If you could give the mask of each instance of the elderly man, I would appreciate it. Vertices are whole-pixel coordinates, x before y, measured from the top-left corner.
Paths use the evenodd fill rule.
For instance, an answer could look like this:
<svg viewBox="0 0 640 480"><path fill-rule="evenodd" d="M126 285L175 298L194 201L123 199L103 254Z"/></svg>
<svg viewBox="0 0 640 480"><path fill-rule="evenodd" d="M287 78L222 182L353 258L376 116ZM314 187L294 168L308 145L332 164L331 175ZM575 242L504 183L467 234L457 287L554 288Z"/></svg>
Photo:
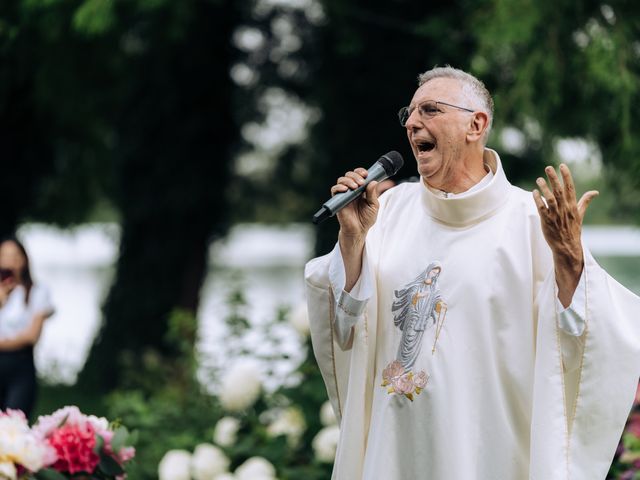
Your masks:
<svg viewBox="0 0 640 480"><path fill-rule="evenodd" d="M399 115L414 154L421 182L398 185L378 198L375 181L369 184L364 195L338 213L340 232L334 252L309 262L305 270L314 351L342 429L332 478L343 480L368 479L400 480L417 479L513 480L604 479L631 405L640 372L640 300L609 277L581 244L581 226L585 210L597 192L588 192L577 202L570 170L561 164L559 177L551 166L545 170L549 183L540 177L533 195L509 184L497 153L485 147L493 115L493 101L483 84L473 76L451 67L433 69L419 76L419 86L410 103ZM358 168L341 176L331 190L333 194L362 186L368 171Z"/></svg>

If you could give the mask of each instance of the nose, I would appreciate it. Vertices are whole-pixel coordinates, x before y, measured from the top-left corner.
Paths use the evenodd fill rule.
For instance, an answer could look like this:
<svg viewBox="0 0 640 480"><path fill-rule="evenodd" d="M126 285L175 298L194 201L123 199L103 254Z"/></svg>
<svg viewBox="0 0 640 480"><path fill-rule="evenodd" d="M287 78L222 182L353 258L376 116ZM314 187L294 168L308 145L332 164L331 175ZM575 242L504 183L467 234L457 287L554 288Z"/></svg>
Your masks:
<svg viewBox="0 0 640 480"><path fill-rule="evenodd" d="M405 124L405 128L410 131L416 130L422 126L422 120L418 108L414 108L407 120Z"/></svg>

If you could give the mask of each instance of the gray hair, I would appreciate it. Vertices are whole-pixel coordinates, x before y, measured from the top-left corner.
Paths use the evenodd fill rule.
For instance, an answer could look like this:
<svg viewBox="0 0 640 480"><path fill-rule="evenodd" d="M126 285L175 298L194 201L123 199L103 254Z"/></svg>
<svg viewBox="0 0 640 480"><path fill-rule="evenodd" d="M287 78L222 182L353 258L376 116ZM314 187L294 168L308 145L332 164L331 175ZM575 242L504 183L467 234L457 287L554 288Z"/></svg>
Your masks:
<svg viewBox="0 0 640 480"><path fill-rule="evenodd" d="M484 135L484 140L486 144L493 123L494 109L494 103L492 98L484 83L472 75L462 70L447 65L444 67L435 67L423 73L418 76L418 85L420 86L436 78L449 78L457 80L463 85L463 91L478 102L477 107L488 115L489 121L487 128Z"/></svg>

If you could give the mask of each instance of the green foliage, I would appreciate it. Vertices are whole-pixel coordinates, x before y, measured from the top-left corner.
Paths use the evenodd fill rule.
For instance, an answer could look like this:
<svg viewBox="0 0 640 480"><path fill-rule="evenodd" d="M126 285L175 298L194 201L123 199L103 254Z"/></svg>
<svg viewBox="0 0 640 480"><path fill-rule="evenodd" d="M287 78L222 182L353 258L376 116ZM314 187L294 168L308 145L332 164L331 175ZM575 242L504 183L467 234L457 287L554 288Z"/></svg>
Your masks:
<svg viewBox="0 0 640 480"><path fill-rule="evenodd" d="M111 62L112 37L90 38L78 34L72 26L72 18L79 1L65 2L53 0L4 1L0 7L0 61L4 67L0 72L0 143L3 147L3 192L6 200L5 213L0 223L0 234L12 231L20 220L37 219L65 225L85 220L95 202L106 198L112 176L109 172L110 135L112 131L107 121L114 105L114 66Z"/></svg>
<svg viewBox="0 0 640 480"><path fill-rule="evenodd" d="M40 470L34 475L36 479L41 480L67 480L65 476L57 471L53 469L49 468L45 468Z"/></svg>
<svg viewBox="0 0 640 480"><path fill-rule="evenodd" d="M123 468L120 466L116 460L109 456L103 455L100 459L99 465L98 467L102 473L109 477L115 477L123 474L124 472Z"/></svg>
<svg viewBox="0 0 640 480"><path fill-rule="evenodd" d="M107 416L108 413L102 396L93 391L80 388L76 386L58 385L50 385L40 383L34 411L30 419L32 423L41 415L48 415L52 412L65 406L72 405L76 405L84 412L90 412L97 416Z"/></svg>
<svg viewBox="0 0 640 480"><path fill-rule="evenodd" d="M309 346L307 356L295 373L302 376L299 386L283 387L272 393L263 393L252 406L241 412L226 412L217 398L205 392L196 378L196 362L193 346L193 337L197 323L194 317L183 311L176 311L170 317L168 338L180 352L175 359L158 358L143 372L128 377L128 387L114 392L108 397L109 415L138 432L135 458L128 470L130 478L140 480L157 478L158 465L164 454L170 449L184 449L192 451L198 443L212 443L214 427L222 416L233 416L241 422L237 441L223 448L234 469L249 457L261 456L270 461L277 469L279 478L283 480L304 478L321 480L330 477L331 465L316 461L310 444L321 426L318 414L321 406L326 400L326 391ZM268 432L268 423L274 413L289 406L295 406L303 415L306 428L298 442L293 444L284 436L275 437ZM229 295L230 306L247 305L237 292ZM236 324L242 315L232 307L226 324ZM241 328L233 331L228 340L232 342L247 331ZM275 316L275 322L283 321L286 316L283 310Z"/></svg>
<svg viewBox="0 0 640 480"><path fill-rule="evenodd" d="M497 0L489 2L472 14L475 18L473 35L477 42L473 65L481 65L480 74L496 95L496 118L500 125L513 125L526 132L526 124L535 121L541 133L540 148L529 153L549 163L554 140L559 137L581 137L594 141L602 152L605 168L604 182L612 187L610 194L616 199L616 208L609 209L609 214L638 220L637 193L640 189L640 144L634 131L638 114L634 106L640 96L640 64L636 47L639 32L637 23L638 5L631 2L604 4L600 2L522 2L514 0Z"/></svg>
<svg viewBox="0 0 640 480"><path fill-rule="evenodd" d="M244 293L242 277L236 273L229 279L230 287L229 292L226 299L226 303L230 309L226 319L226 323L233 337L241 337L250 327L248 319L246 315L247 301Z"/></svg>
<svg viewBox="0 0 640 480"><path fill-rule="evenodd" d="M125 425L138 432L135 458L128 470L131 479L150 479L157 478L157 465L168 448L190 448L211 435L211 429L219 417L217 404L214 398L204 393L195 378L195 363L193 349L193 340L197 322L193 316L183 311L176 311L170 316L167 340L173 342L179 353L177 360L164 358L157 354L147 353L144 370L127 370L128 374L124 380L127 389L118 390L109 395L107 402L110 418L116 418Z"/></svg>
<svg viewBox="0 0 640 480"><path fill-rule="evenodd" d="M636 397L621 439L608 475L606 479L629 480L635 480L640 478L640 437L638 436L639 430L638 428L640 420L640 397L637 392ZM640 393L640 386L638 391Z"/></svg>
<svg viewBox="0 0 640 480"><path fill-rule="evenodd" d="M85 0L83 4L77 9L73 17L73 25L76 30L87 35L98 35L106 32L115 25L116 20L114 12L114 0Z"/></svg>

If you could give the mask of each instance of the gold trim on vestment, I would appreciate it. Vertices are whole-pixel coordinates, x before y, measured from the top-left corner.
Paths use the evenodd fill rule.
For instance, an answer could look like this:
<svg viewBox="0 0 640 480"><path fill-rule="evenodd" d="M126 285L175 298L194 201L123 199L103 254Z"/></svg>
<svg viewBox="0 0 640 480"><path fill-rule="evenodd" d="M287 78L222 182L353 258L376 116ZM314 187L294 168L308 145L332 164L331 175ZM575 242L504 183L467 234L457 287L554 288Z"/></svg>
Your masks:
<svg viewBox="0 0 640 480"><path fill-rule="evenodd" d="M554 296L553 300L554 308L556 343L560 370L560 374L562 385L562 402L564 417L564 433L565 473L565 478L569 480L569 441L568 418L566 400L566 387L564 373L564 363L561 342L559 321L557 304L558 294L559 293L554 273L554 290L553 288Z"/></svg>
<svg viewBox="0 0 640 480"><path fill-rule="evenodd" d="M336 389L336 394L338 402L338 411L341 421L342 419L342 410L340 396L339 391L337 374L335 358L334 341L335 341L334 336L335 310L335 301L332 287L330 285L329 290L329 326L331 337L331 356L335 387Z"/></svg>
<svg viewBox="0 0 640 480"><path fill-rule="evenodd" d="M563 354L561 345L559 319L557 307L558 289L556 283L554 286L554 307L556 327L556 338L560 361L562 386L563 406L565 420L564 424L565 434L565 457L566 479L570 480L570 455L571 435L569 431L569 425L573 425L576 415L581 383L588 331L588 300L589 294L588 287L587 266L585 261L583 269L583 273L585 277L585 330L583 333L584 338L577 382L576 390L570 418L567 411L565 373Z"/></svg>
<svg viewBox="0 0 640 480"><path fill-rule="evenodd" d="M576 390L571 419L571 424L573 425L576 415L579 397L580 397L580 388L582 379L583 367L586 349L586 344L588 339L589 327L589 286L586 261L583 268L583 272L585 279L585 311L584 313L585 329L583 333L584 338L582 348L582 352L579 370ZM571 437L570 437L568 446L570 446Z"/></svg>

